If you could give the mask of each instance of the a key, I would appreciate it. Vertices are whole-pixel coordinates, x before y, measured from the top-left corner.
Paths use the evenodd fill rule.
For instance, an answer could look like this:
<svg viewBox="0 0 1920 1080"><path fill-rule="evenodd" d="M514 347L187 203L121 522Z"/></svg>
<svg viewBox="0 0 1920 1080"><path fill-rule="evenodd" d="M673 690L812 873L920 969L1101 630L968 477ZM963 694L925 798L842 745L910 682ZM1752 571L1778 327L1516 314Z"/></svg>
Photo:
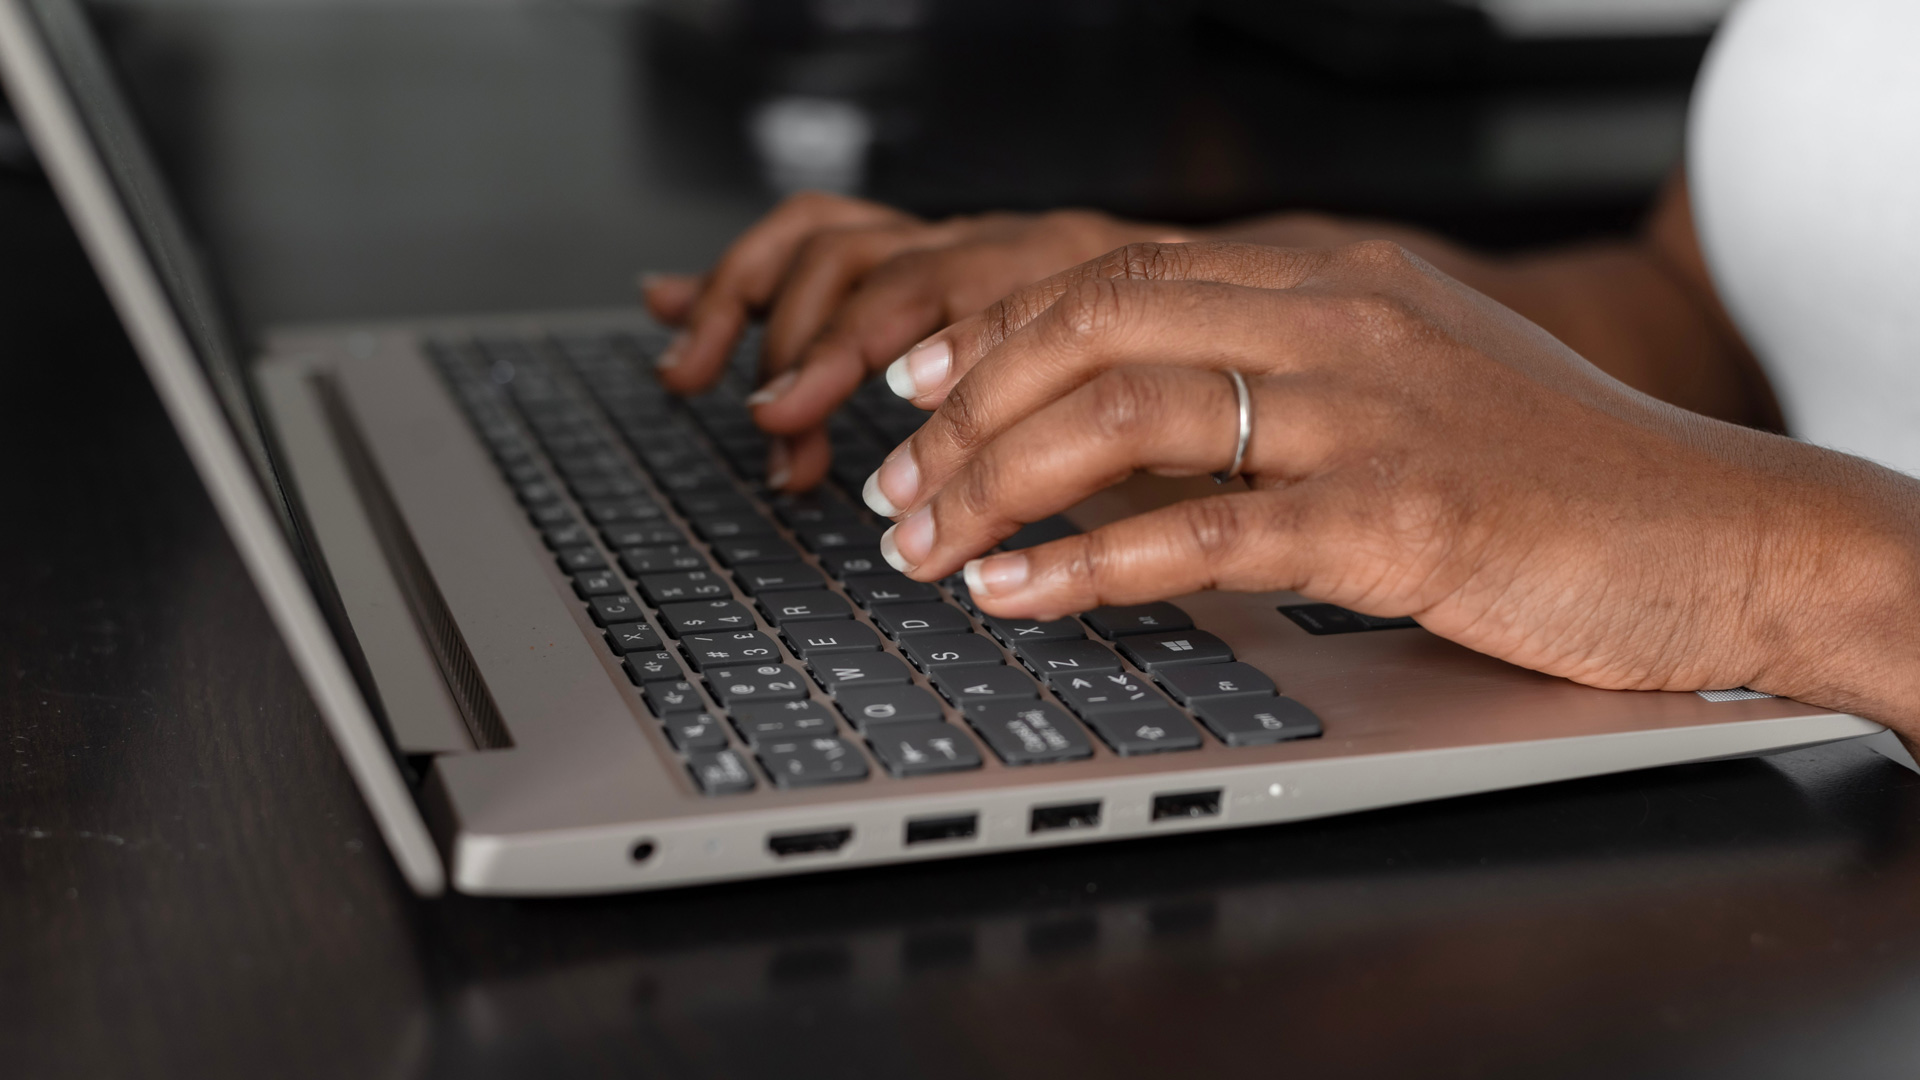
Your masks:
<svg viewBox="0 0 1920 1080"><path fill-rule="evenodd" d="M752 502L744 496L732 491L721 491L703 494L683 496L676 503L690 519L727 516L754 516L757 512Z"/></svg>
<svg viewBox="0 0 1920 1080"><path fill-rule="evenodd" d="M804 680L798 671L781 662L719 668L709 667L703 672L709 687L724 708L731 709L750 702L795 700L806 697L808 691Z"/></svg>
<svg viewBox="0 0 1920 1080"><path fill-rule="evenodd" d="M983 765L980 753L971 740L961 729L945 723L915 722L877 725L866 736L869 746L888 771L897 776L911 776L976 769Z"/></svg>
<svg viewBox="0 0 1920 1080"><path fill-rule="evenodd" d="M667 604L660 608L661 620L668 632L677 638L689 633L734 629L751 629L756 625L752 614L736 600L713 600L699 602Z"/></svg>
<svg viewBox="0 0 1920 1080"><path fill-rule="evenodd" d="M802 495L784 494L770 500L774 514L790 528L831 524L856 524L859 520L854 509L844 503L816 492Z"/></svg>
<svg viewBox="0 0 1920 1080"><path fill-rule="evenodd" d="M1075 721L1062 708L1047 702L1001 702L977 703L964 711L967 721L1002 761L1011 766L1051 763L1086 758L1092 755L1091 743Z"/></svg>
<svg viewBox="0 0 1920 1080"><path fill-rule="evenodd" d="M669 740L675 749L683 753L702 751L715 751L725 749L728 744L727 736L719 720L712 713L701 712L697 713L676 713L663 718L662 723Z"/></svg>
<svg viewBox="0 0 1920 1080"><path fill-rule="evenodd" d="M781 629L781 636L796 655L809 662L829 655L878 651L881 647L879 636L870 626L850 620L829 620L794 624Z"/></svg>
<svg viewBox="0 0 1920 1080"><path fill-rule="evenodd" d="M556 557L563 570L572 573L606 568L605 559L597 548L586 546L562 548L556 552Z"/></svg>
<svg viewBox="0 0 1920 1080"><path fill-rule="evenodd" d="M1078 621L1070 617L1049 621L1044 621L987 617L983 621L987 628L995 637L1012 647L1031 642L1072 640L1085 637L1084 631Z"/></svg>
<svg viewBox="0 0 1920 1080"><path fill-rule="evenodd" d="M593 542L593 532L575 521L566 524L550 527L543 530L543 540L549 548L557 552L568 548L589 545Z"/></svg>
<svg viewBox="0 0 1920 1080"><path fill-rule="evenodd" d="M623 664L632 680L642 686L654 682L667 682L684 680L685 674L679 662L672 653L664 650L637 650L624 655Z"/></svg>
<svg viewBox="0 0 1920 1080"><path fill-rule="evenodd" d="M705 672L710 668L778 662L780 658L780 649L771 639L756 631L731 631L715 634L688 634L680 638L680 646L695 670Z"/></svg>
<svg viewBox="0 0 1920 1080"><path fill-rule="evenodd" d="M1245 662L1193 666L1179 666L1155 672L1155 677L1179 703L1188 704L1207 699L1235 697L1270 697L1278 692L1271 678Z"/></svg>
<svg viewBox="0 0 1920 1080"><path fill-rule="evenodd" d="M772 523L756 515L746 516L717 516L693 519L692 523L695 530L702 538L712 542L716 542L753 537L771 537L775 534Z"/></svg>
<svg viewBox="0 0 1920 1080"><path fill-rule="evenodd" d="M820 565L831 576L842 581L870 574L895 572L879 553L877 547L838 549L820 553Z"/></svg>
<svg viewBox="0 0 1920 1080"><path fill-rule="evenodd" d="M772 593L805 590L823 590L827 582L816 568L800 562L760 564L735 568L735 581L745 593L757 597Z"/></svg>
<svg viewBox="0 0 1920 1080"><path fill-rule="evenodd" d="M696 752L688 755L688 768L700 790L709 796L745 793L754 789L756 782L736 751L729 749L715 752Z"/></svg>
<svg viewBox="0 0 1920 1080"><path fill-rule="evenodd" d="M1002 665L944 669L933 675L934 686L949 700L961 708L972 702L1031 699L1039 697L1038 686L1031 677L1019 669Z"/></svg>
<svg viewBox="0 0 1920 1080"><path fill-rule="evenodd" d="M909 602L937 602L941 600L940 589L929 583L917 582L901 574L895 573L888 575L875 575L852 578L847 583L847 592L857 604L864 608L871 609L879 605Z"/></svg>
<svg viewBox="0 0 1920 1080"><path fill-rule="evenodd" d="M1120 658L1106 646L1094 641L1078 639L1065 641L1021 642L1016 649L1023 663L1036 674L1045 677L1055 672L1072 671L1118 671L1121 667Z"/></svg>
<svg viewBox="0 0 1920 1080"><path fill-rule="evenodd" d="M921 634L953 634L971 631L971 623L961 610L945 603L909 603L883 605L872 613L875 624L887 635L898 640Z"/></svg>
<svg viewBox="0 0 1920 1080"><path fill-rule="evenodd" d="M836 703L841 711L856 728L865 732L871 725L909 721L941 720L943 713L940 702L924 689L916 686L849 687L836 696Z"/></svg>
<svg viewBox="0 0 1920 1080"><path fill-rule="evenodd" d="M643 695L655 715L662 717L675 713L698 712L705 709L705 703L694 686L685 680L648 682L642 688Z"/></svg>
<svg viewBox="0 0 1920 1080"><path fill-rule="evenodd" d="M575 574L573 578L573 589L583 599L606 595L624 594L625 586L618 574L608 568Z"/></svg>
<svg viewBox="0 0 1920 1080"><path fill-rule="evenodd" d="M645 623L633 622L611 625L606 628L606 637L613 651L622 655L632 652L649 651L661 649L663 644L657 632Z"/></svg>
<svg viewBox="0 0 1920 1080"><path fill-rule="evenodd" d="M732 568L773 564L791 564L801 562L801 552L790 543L774 535L764 535L721 541L713 544L712 549L719 562Z"/></svg>
<svg viewBox="0 0 1920 1080"><path fill-rule="evenodd" d="M529 517L537 527L546 530L580 524L571 509L562 504L546 504L529 511Z"/></svg>
<svg viewBox="0 0 1920 1080"><path fill-rule="evenodd" d="M734 728L750 746L766 741L832 735L838 731L838 724L832 712L819 703L811 700L794 700L778 703L763 703L738 707L730 714Z"/></svg>
<svg viewBox="0 0 1920 1080"><path fill-rule="evenodd" d="M845 599L837 594L823 590L768 593L758 598L757 603L770 622L779 628L797 623L830 619L844 619L852 616L852 609Z"/></svg>
<svg viewBox="0 0 1920 1080"><path fill-rule="evenodd" d="M641 590L651 605L658 607L666 604L693 600L731 597L731 591L725 580L717 573L709 571L688 571L690 572L642 575L638 578Z"/></svg>
<svg viewBox="0 0 1920 1080"><path fill-rule="evenodd" d="M684 548L688 546L687 537L678 529L666 523L622 523L603 526L600 532L607 545L617 550L636 547L660 547L671 546Z"/></svg>
<svg viewBox="0 0 1920 1080"><path fill-rule="evenodd" d="M801 787L864 779L868 774L868 767L864 759L852 745L839 738L817 737L807 739L770 741L757 746L756 753L769 776L782 788Z"/></svg>
<svg viewBox="0 0 1920 1080"><path fill-rule="evenodd" d="M794 530L802 544L815 553L856 548L877 550L880 534L878 530L864 524L840 522L829 522L824 524L803 526Z"/></svg>
<svg viewBox="0 0 1920 1080"><path fill-rule="evenodd" d="M1321 721L1310 709L1290 697L1269 698L1216 698L1199 701L1193 708L1203 724L1229 746L1251 746L1320 736L1323 730Z"/></svg>
<svg viewBox="0 0 1920 1080"><path fill-rule="evenodd" d="M1141 678L1127 672L1110 671L1106 672L1061 672L1048 677L1048 684L1075 712L1083 716L1094 712L1156 707L1166 705L1166 699Z"/></svg>
<svg viewBox="0 0 1920 1080"><path fill-rule="evenodd" d="M638 602L628 595L623 593L614 595L595 596L589 602L590 612L594 622L603 627L616 624L637 621L642 617L642 609Z"/></svg>
<svg viewBox="0 0 1920 1080"><path fill-rule="evenodd" d="M712 569L703 555L689 547L670 545L663 546L628 548L620 552L620 562L628 573L636 578L649 574L708 571Z"/></svg>
<svg viewBox="0 0 1920 1080"><path fill-rule="evenodd" d="M976 633L915 635L903 638L900 643L901 652L916 666L930 674L945 668L1001 664L1005 660L1000 648L989 639Z"/></svg>
<svg viewBox="0 0 1920 1080"><path fill-rule="evenodd" d="M866 652L822 656L807 664L818 683L829 692L837 695L841 690L855 686L906 685L912 681L911 670L898 658L882 652Z"/></svg>
<svg viewBox="0 0 1920 1080"><path fill-rule="evenodd" d="M1185 715L1170 706L1163 706L1157 709L1098 712L1087 715L1085 721L1116 753L1126 756L1197 749L1201 744L1199 732Z"/></svg>
<svg viewBox="0 0 1920 1080"><path fill-rule="evenodd" d="M664 516L664 510L649 499L638 497L629 497L617 499L596 500L587 504L588 516L599 525L648 523L661 520Z"/></svg>
<svg viewBox="0 0 1920 1080"><path fill-rule="evenodd" d="M599 476L571 478L568 485L577 499L594 502L634 497L645 492L646 488L637 478L619 475L603 475Z"/></svg>
<svg viewBox="0 0 1920 1080"><path fill-rule="evenodd" d="M1203 630L1186 630L1131 636L1121 640L1121 649L1136 666L1152 674L1177 666L1231 662L1235 659L1231 648L1217 637Z"/></svg>
<svg viewBox="0 0 1920 1080"><path fill-rule="evenodd" d="M1167 630L1173 631L1191 629L1193 624L1187 613L1172 603L1157 602L1140 605L1100 607L1082 614L1081 619L1099 635L1110 640L1129 635Z"/></svg>

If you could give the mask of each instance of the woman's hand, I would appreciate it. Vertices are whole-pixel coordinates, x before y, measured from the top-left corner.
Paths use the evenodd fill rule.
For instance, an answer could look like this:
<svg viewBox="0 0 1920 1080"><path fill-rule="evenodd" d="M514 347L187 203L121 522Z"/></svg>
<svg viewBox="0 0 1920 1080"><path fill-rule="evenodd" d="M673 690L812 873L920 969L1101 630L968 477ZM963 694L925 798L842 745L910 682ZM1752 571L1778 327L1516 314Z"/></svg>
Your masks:
<svg viewBox="0 0 1920 1080"><path fill-rule="evenodd" d="M774 487L809 488L824 475L830 461L823 423L831 411L863 382L928 334L974 312L1015 289L1133 240L1174 237L1169 228L1127 223L1088 211L1063 211L1040 215L996 214L928 222L880 204L811 192L790 198L739 238L704 278L661 276L648 279L644 298L658 319L683 329L659 360L661 381L680 394L704 390L717 379L750 318L765 315L764 385L750 400L760 427L777 436L769 477Z"/></svg>
<svg viewBox="0 0 1920 1080"><path fill-rule="evenodd" d="M868 503L897 521L882 544L891 562L919 580L935 580L963 567L977 603L993 615L1039 617L1164 598L1200 589L1290 590L1380 616L1414 615L1432 632L1517 664L1603 687L1682 690L1746 686L1863 714L1920 734L1920 483L1860 460L1687 413L1624 387L1537 327L1388 242L1306 252L1235 244L1133 245L1018 292L932 338L901 360L897 377L934 416L867 483ZM1245 374L1252 390L1254 427L1243 470L1252 490L1193 500L1025 551L974 559L1021 525L1060 511L1137 470L1196 475L1228 465L1239 428L1229 369Z"/></svg>

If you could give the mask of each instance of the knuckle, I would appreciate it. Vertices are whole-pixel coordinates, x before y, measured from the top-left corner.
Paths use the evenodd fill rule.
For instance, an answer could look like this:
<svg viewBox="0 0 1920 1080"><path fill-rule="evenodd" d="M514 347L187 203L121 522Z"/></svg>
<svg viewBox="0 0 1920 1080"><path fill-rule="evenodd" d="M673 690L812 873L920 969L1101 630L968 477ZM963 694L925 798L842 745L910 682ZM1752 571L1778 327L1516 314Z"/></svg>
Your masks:
<svg viewBox="0 0 1920 1080"><path fill-rule="evenodd" d="M1085 390L1090 402L1090 418L1094 432L1108 442L1123 444L1132 442L1153 427L1157 413L1165 405L1149 377L1135 369L1118 368L1105 371L1087 384Z"/></svg>
<svg viewBox="0 0 1920 1080"><path fill-rule="evenodd" d="M1347 244L1339 250L1342 260L1355 269L1391 275L1402 273L1411 269L1416 265L1416 259L1409 250L1399 243L1391 240L1376 238L1370 238Z"/></svg>
<svg viewBox="0 0 1920 1080"><path fill-rule="evenodd" d="M994 523L999 517L994 511L997 493L1001 490L1001 470L997 462L989 456L976 459L948 487L952 504L951 509L956 510L968 521Z"/></svg>
<svg viewBox="0 0 1920 1080"><path fill-rule="evenodd" d="M1100 277L1077 281L1055 304L1055 311L1059 314L1054 326L1069 338L1085 340L1112 331L1122 319L1126 301L1121 288L1112 278Z"/></svg>
<svg viewBox="0 0 1920 1080"><path fill-rule="evenodd" d="M1249 525L1242 505L1244 501L1230 497L1213 497L1193 500L1184 505L1183 521L1191 549L1209 565L1215 565L1237 554L1246 537Z"/></svg>
<svg viewBox="0 0 1920 1080"><path fill-rule="evenodd" d="M974 382L963 378L960 383L956 384L939 407L937 414L941 418L943 436L951 449L964 453L971 451L980 445L988 430L986 405L979 399L980 390Z"/></svg>

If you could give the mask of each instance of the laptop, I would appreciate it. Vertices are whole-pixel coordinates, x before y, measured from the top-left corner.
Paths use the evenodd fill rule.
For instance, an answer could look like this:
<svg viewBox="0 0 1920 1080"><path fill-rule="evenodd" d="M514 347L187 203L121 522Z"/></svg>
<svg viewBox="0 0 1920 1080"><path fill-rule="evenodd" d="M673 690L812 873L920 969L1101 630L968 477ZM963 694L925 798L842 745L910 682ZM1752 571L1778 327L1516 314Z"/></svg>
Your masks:
<svg viewBox="0 0 1920 1080"><path fill-rule="evenodd" d="M924 585L891 572L875 548L881 526L850 493L924 417L874 384L833 419L834 479L806 496L764 489L765 444L745 410L751 349L716 391L688 401L665 395L650 373L665 334L635 309L232 330L81 10L70 0L0 0L0 67L13 105L407 882L421 894L543 895L635 890L1268 824L1663 764L1762 754L1882 732L1870 721L1744 690L1698 693L1605 692L1507 665L1432 636L1411 619L1379 619L1288 594L1205 593L1045 622L984 618L959 580ZM1138 506L1139 492L1121 489L1023 531L1012 546L1099 524Z"/></svg>

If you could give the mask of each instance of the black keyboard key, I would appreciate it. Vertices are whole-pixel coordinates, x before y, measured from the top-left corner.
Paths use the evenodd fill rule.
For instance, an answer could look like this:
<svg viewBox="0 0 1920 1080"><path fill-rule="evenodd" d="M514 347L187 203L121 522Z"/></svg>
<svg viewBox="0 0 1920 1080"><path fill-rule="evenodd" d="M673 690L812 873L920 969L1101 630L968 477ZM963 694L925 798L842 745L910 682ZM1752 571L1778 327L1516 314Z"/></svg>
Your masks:
<svg viewBox="0 0 1920 1080"><path fill-rule="evenodd" d="M839 595L825 590L806 590L791 592L776 592L758 597L757 604L771 623L780 628L797 623L833 619L851 618L852 609L845 599Z"/></svg>
<svg viewBox="0 0 1920 1080"><path fill-rule="evenodd" d="M622 523L603 526L601 530L602 537L609 546L615 549L674 546L683 548L688 546L688 539L678 528L666 523Z"/></svg>
<svg viewBox="0 0 1920 1080"><path fill-rule="evenodd" d="M1056 705L1044 702L988 702L975 705L964 711L967 721L1002 761L1011 766L1050 763L1088 758L1093 754L1091 743L1075 721Z"/></svg>
<svg viewBox="0 0 1920 1080"><path fill-rule="evenodd" d="M661 488L673 495L677 502L688 497L730 493L735 491L732 481L715 465L694 464L680 469L661 470L656 473L656 479Z"/></svg>
<svg viewBox="0 0 1920 1080"><path fill-rule="evenodd" d="M556 552L556 557L562 568L569 573L601 569L606 566L605 559L597 548L586 546L564 548Z"/></svg>
<svg viewBox="0 0 1920 1080"><path fill-rule="evenodd" d="M912 776L977 769L982 765L981 755L971 739L960 729L948 724L915 722L877 725L865 737L878 760L895 776Z"/></svg>
<svg viewBox="0 0 1920 1080"><path fill-rule="evenodd" d="M807 526L857 524L860 518L852 507L838 499L820 492L804 494L782 494L769 500L775 515L786 525L796 529Z"/></svg>
<svg viewBox="0 0 1920 1080"><path fill-rule="evenodd" d="M1084 631L1078 621L1070 617L1049 621L985 617L982 621L993 635L1012 648L1030 642L1059 641L1084 638Z"/></svg>
<svg viewBox="0 0 1920 1080"><path fill-rule="evenodd" d="M1368 615L1330 604L1284 605L1277 610L1314 636L1392 629L1405 629L1419 627L1418 622L1411 617L1384 617Z"/></svg>
<svg viewBox="0 0 1920 1080"><path fill-rule="evenodd" d="M620 553L620 562L628 573L636 578L651 574L713 570L704 556L692 548L671 545L665 546L627 548Z"/></svg>
<svg viewBox="0 0 1920 1080"><path fill-rule="evenodd" d="M1199 731L1185 715L1168 705L1154 710L1135 710L1091 713L1085 721L1116 753L1126 756L1198 749L1202 743Z"/></svg>
<svg viewBox="0 0 1920 1080"><path fill-rule="evenodd" d="M875 725L911 721L937 721L942 719L943 711L939 700L920 687L908 685L848 688L836 696L836 704L851 723L863 733Z"/></svg>
<svg viewBox="0 0 1920 1080"><path fill-rule="evenodd" d="M1233 662L1234 655L1230 647L1216 636L1201 630L1187 630L1131 636L1120 641L1121 649L1134 664L1143 670L1155 674L1172 667L1188 665Z"/></svg>
<svg viewBox="0 0 1920 1080"><path fill-rule="evenodd" d="M712 548L716 558L724 565L735 568L773 563L791 563L801 561L801 552L790 543L776 536L770 534L713 543Z"/></svg>
<svg viewBox="0 0 1920 1080"><path fill-rule="evenodd" d="M823 591L827 581L817 569L803 562L761 564L737 568L734 573L735 581L747 595L758 597L765 594L803 590Z"/></svg>
<svg viewBox="0 0 1920 1080"><path fill-rule="evenodd" d="M943 669L934 674L933 683L940 693L957 706L963 707L974 702L1032 699L1039 698L1039 689L1033 678L1017 668L1003 665Z"/></svg>
<svg viewBox="0 0 1920 1080"><path fill-rule="evenodd" d="M668 604L660 609L661 620L668 632L677 638L686 634L734 629L753 629L756 624L750 612L736 600L715 600L700 602Z"/></svg>
<svg viewBox="0 0 1920 1080"><path fill-rule="evenodd" d="M900 645L902 653L921 670L932 673L946 668L1002 664L1005 658L999 647L986 637L975 633L959 634L915 635L902 639Z"/></svg>
<svg viewBox="0 0 1920 1080"><path fill-rule="evenodd" d="M852 745L839 738L818 737L806 739L769 741L757 746L756 753L769 776L782 788L802 787L828 783L856 781L868 777L868 767L864 759Z"/></svg>
<svg viewBox="0 0 1920 1080"><path fill-rule="evenodd" d="M970 632L972 625L965 613L946 603L885 604L872 612L874 623L890 637L900 640L920 634L954 634Z"/></svg>
<svg viewBox="0 0 1920 1080"><path fill-rule="evenodd" d="M696 533L709 542L775 536L772 523L755 515L738 516L717 516L693 519L692 524Z"/></svg>
<svg viewBox="0 0 1920 1080"><path fill-rule="evenodd" d="M1193 709L1208 729L1230 746L1251 746L1321 736L1323 729L1320 719L1304 705L1290 698L1216 698L1199 701Z"/></svg>
<svg viewBox="0 0 1920 1080"><path fill-rule="evenodd" d="M831 576L842 581L869 574L897 572L881 556L877 547L853 548L835 550L821 553L820 558L821 567Z"/></svg>
<svg viewBox="0 0 1920 1080"><path fill-rule="evenodd" d="M803 545L813 552L821 554L832 551L851 549L871 550L877 553L880 531L864 524L841 522L830 522L816 525L808 525L794 530Z"/></svg>
<svg viewBox="0 0 1920 1080"><path fill-rule="evenodd" d="M1240 697L1271 697L1278 691L1271 678L1246 663L1225 663L1195 666L1185 665L1166 669L1155 673L1155 678L1183 705L1206 699Z"/></svg>
<svg viewBox="0 0 1920 1080"><path fill-rule="evenodd" d="M691 753L688 758L688 768L702 792L708 795L738 794L754 790L756 782L736 751L729 749L710 753Z"/></svg>
<svg viewBox="0 0 1920 1080"><path fill-rule="evenodd" d="M613 651L622 655L632 652L654 651L663 648L663 643L657 632L649 625L639 622L610 625L606 629L606 637Z"/></svg>
<svg viewBox="0 0 1920 1080"><path fill-rule="evenodd" d="M675 500L683 512L691 519L726 516L755 516L758 512L751 500L736 492L728 490L688 496Z"/></svg>
<svg viewBox="0 0 1920 1080"><path fill-rule="evenodd" d="M1120 671L1121 665L1119 657L1103 644L1085 639L1062 641L1023 642L1015 649L1023 663L1036 674L1045 677L1055 672L1072 671L1096 672L1101 671Z"/></svg>
<svg viewBox="0 0 1920 1080"><path fill-rule="evenodd" d="M779 662L781 654L777 645L769 638L757 631L728 631L714 634L689 634L681 637L680 646L695 670L704 672L710 668Z"/></svg>
<svg viewBox="0 0 1920 1080"><path fill-rule="evenodd" d="M664 510L649 499L636 497L590 501L586 507L589 517L599 525L650 523L661 521L664 517Z"/></svg>
<svg viewBox="0 0 1920 1080"><path fill-rule="evenodd" d="M662 650L635 650L624 655L623 664L630 678L639 686L652 682L675 681L686 679L686 675L680 663L673 653Z"/></svg>
<svg viewBox="0 0 1920 1080"><path fill-rule="evenodd" d="M824 656L852 653L879 651L881 647L879 635L868 625L850 620L831 620L794 624L782 629L781 635L793 652L804 660L811 661Z"/></svg>
<svg viewBox="0 0 1920 1080"><path fill-rule="evenodd" d="M937 602L942 599L940 591L935 585L916 581L897 573L856 577L846 583L847 592L860 607L871 609L879 605L909 602Z"/></svg>
<svg viewBox="0 0 1920 1080"><path fill-rule="evenodd" d="M626 499L644 494L647 489L637 478L624 475L612 474L608 475L570 477L568 485L576 498L585 502L596 503L606 500Z"/></svg>
<svg viewBox="0 0 1920 1080"><path fill-rule="evenodd" d="M580 524L570 508L563 504L554 503L545 505L529 510L529 516L535 526L544 530L570 525Z"/></svg>
<svg viewBox="0 0 1920 1080"><path fill-rule="evenodd" d="M723 708L731 710L739 706L764 701L783 701L804 699L808 692L804 677L796 670L782 663L768 663L756 665L719 668L709 667L703 672L710 689Z"/></svg>
<svg viewBox="0 0 1920 1080"><path fill-rule="evenodd" d="M530 509L560 503L561 495L557 487L547 481L541 480L515 485L516 495L523 504Z"/></svg>
<svg viewBox="0 0 1920 1080"><path fill-rule="evenodd" d="M649 706L656 716L663 717L677 713L705 711L706 704L692 683L682 680L649 682L643 685L642 692Z"/></svg>
<svg viewBox="0 0 1920 1080"><path fill-rule="evenodd" d="M1167 630L1172 631L1191 629L1193 624L1187 613L1172 603L1157 602L1140 605L1100 607L1082 614L1081 619L1100 636L1111 640L1122 636Z"/></svg>
<svg viewBox="0 0 1920 1080"><path fill-rule="evenodd" d="M558 551L571 547L592 544L594 538L591 530L576 522L572 522L543 529L543 540L549 548Z"/></svg>
<svg viewBox="0 0 1920 1080"><path fill-rule="evenodd" d="M649 603L656 607L668 604L694 600L727 598L732 595L729 585L719 573L712 571L690 571L688 572L640 575L638 579L641 590Z"/></svg>
<svg viewBox="0 0 1920 1080"><path fill-rule="evenodd" d="M1166 705L1166 699L1141 678L1128 672L1078 672L1055 674L1048 679L1049 686L1077 713L1083 716L1098 712L1157 707Z"/></svg>
<svg viewBox="0 0 1920 1080"><path fill-rule="evenodd" d="M574 574L573 579L573 588L577 595L583 599L607 595L624 594L625 586L618 574L609 568Z"/></svg>
<svg viewBox="0 0 1920 1080"><path fill-rule="evenodd" d="M807 664L818 683L830 693L837 694L851 686L907 685L912 681L911 670L897 657L881 652L865 652L823 656Z"/></svg>
<svg viewBox="0 0 1920 1080"><path fill-rule="evenodd" d="M719 751L728 747L727 737L721 722L711 712L677 713L663 718L662 723L669 740L675 749L683 753Z"/></svg>
<svg viewBox="0 0 1920 1080"><path fill-rule="evenodd" d="M743 739L751 746L767 741L836 735L838 724L832 712L818 702L807 700L793 700L779 703L765 703L739 707L731 715L733 725Z"/></svg>
<svg viewBox="0 0 1920 1080"><path fill-rule="evenodd" d="M641 619L643 613L640 604L629 595L623 593L614 595L596 596L589 601L590 612L595 623L603 627L617 624L637 621Z"/></svg>

